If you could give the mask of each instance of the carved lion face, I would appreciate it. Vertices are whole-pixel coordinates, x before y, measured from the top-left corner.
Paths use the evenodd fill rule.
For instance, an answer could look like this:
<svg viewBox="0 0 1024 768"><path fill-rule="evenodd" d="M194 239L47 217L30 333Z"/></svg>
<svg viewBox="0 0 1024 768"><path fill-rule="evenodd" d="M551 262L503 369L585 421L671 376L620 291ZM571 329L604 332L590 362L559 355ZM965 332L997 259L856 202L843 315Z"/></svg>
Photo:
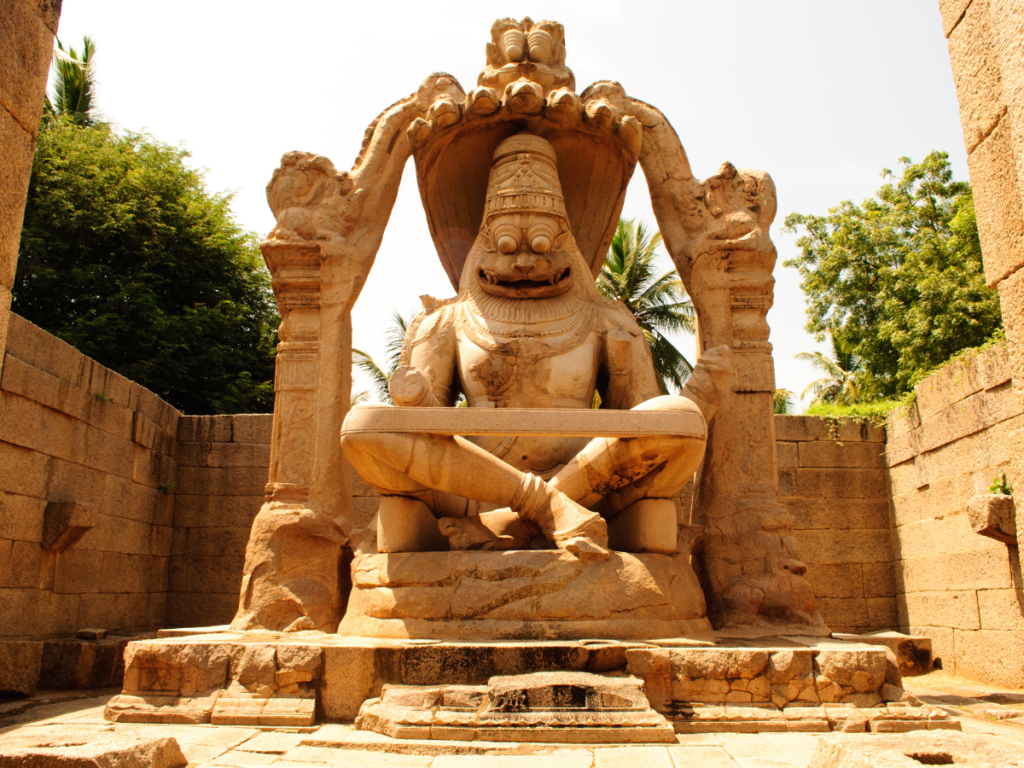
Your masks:
<svg viewBox="0 0 1024 768"><path fill-rule="evenodd" d="M560 295L570 288L574 277L572 257L567 249L571 235L560 218L542 214L525 213L521 214L505 214L493 217L481 231L480 238L483 251L479 260L476 278L483 289L493 295L523 299L544 298Z"/></svg>

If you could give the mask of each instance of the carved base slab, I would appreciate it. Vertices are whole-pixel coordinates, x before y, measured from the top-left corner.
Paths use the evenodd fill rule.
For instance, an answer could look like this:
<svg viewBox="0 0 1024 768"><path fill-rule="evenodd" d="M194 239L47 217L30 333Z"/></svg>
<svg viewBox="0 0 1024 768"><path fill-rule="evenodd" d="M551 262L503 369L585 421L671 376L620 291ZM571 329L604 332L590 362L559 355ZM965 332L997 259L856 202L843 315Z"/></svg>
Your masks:
<svg viewBox="0 0 1024 768"><path fill-rule="evenodd" d="M614 553L608 561L584 566L578 559L555 550L492 552L425 552L357 555L352 565L353 588L346 615L339 628L339 634L365 637L482 640L575 639L593 638L644 639L689 635L710 632L702 590L686 556L671 555Z"/></svg>
<svg viewBox="0 0 1024 768"><path fill-rule="evenodd" d="M652 709L643 693L643 680L630 676L606 676L577 672L546 672L492 678L486 686L384 686L381 697L365 702L356 721L356 727L397 738L432 739L455 741L515 741L569 743L675 743L675 731L666 718Z"/></svg>
<svg viewBox="0 0 1024 768"><path fill-rule="evenodd" d="M943 712L905 702L898 667L883 647L802 636L741 639L717 633L648 641L584 640L532 640L479 642L351 637L315 632L286 633L217 631L206 634L131 642L126 651L124 692L109 702L104 717L115 722L164 723L229 723L241 725L295 727L313 725L316 713L329 720L353 721L368 700L379 698L386 687L427 691L419 705L437 709L427 724L410 721L408 717L382 717L396 728L448 728L445 739L463 740L456 729L475 728L475 740L502 740L487 729L529 728L516 738L532 741L550 739L567 708L581 728L607 729L623 711L634 718L638 689L612 691L600 709L585 694L553 693L515 681L516 676L541 677L530 673L608 675L643 681L643 702L679 732L754 732L778 730L892 731L957 727ZM488 685L503 695L512 708L490 710L515 713L514 723L495 724L477 715ZM442 738L419 730L401 738ZM642 718L630 725L642 729L655 727ZM524 711L513 706L520 697L529 705ZM583 722L593 708L596 720ZM600 730L590 741L605 738Z"/></svg>

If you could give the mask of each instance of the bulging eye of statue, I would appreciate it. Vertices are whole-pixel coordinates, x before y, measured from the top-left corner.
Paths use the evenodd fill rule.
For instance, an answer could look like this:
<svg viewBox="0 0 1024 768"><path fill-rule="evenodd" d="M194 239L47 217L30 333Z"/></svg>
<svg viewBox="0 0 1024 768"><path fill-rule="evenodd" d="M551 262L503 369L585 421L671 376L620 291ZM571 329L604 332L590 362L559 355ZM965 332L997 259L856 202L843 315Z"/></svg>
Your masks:
<svg viewBox="0 0 1024 768"><path fill-rule="evenodd" d="M530 242L531 249L534 253L543 254L548 252L551 247L551 239L545 234L534 235Z"/></svg>
<svg viewBox="0 0 1024 768"><path fill-rule="evenodd" d="M519 243L512 235L504 234L499 236L496 243L498 251L504 254L511 254L516 252L519 248Z"/></svg>

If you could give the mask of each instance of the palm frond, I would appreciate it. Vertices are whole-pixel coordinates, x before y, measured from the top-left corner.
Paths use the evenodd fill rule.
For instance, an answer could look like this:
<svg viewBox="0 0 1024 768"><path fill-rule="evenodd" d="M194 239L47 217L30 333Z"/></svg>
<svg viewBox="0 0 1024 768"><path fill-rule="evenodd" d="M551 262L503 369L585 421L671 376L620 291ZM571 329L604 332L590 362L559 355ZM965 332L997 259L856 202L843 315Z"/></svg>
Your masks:
<svg viewBox="0 0 1024 768"><path fill-rule="evenodd" d="M357 349L353 349L352 365L368 376L374 392L380 402L387 403L391 402L388 386L390 375L367 353Z"/></svg>

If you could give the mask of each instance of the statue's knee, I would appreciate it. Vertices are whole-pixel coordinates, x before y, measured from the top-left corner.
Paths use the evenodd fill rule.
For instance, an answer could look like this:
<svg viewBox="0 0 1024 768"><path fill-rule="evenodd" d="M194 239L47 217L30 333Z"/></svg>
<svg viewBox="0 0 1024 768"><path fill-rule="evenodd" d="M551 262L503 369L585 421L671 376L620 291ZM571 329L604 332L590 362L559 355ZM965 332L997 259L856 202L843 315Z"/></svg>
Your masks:
<svg viewBox="0 0 1024 768"><path fill-rule="evenodd" d="M361 456L374 455L381 442L379 434L370 432L342 432L341 439L341 446L343 452L350 462Z"/></svg>

